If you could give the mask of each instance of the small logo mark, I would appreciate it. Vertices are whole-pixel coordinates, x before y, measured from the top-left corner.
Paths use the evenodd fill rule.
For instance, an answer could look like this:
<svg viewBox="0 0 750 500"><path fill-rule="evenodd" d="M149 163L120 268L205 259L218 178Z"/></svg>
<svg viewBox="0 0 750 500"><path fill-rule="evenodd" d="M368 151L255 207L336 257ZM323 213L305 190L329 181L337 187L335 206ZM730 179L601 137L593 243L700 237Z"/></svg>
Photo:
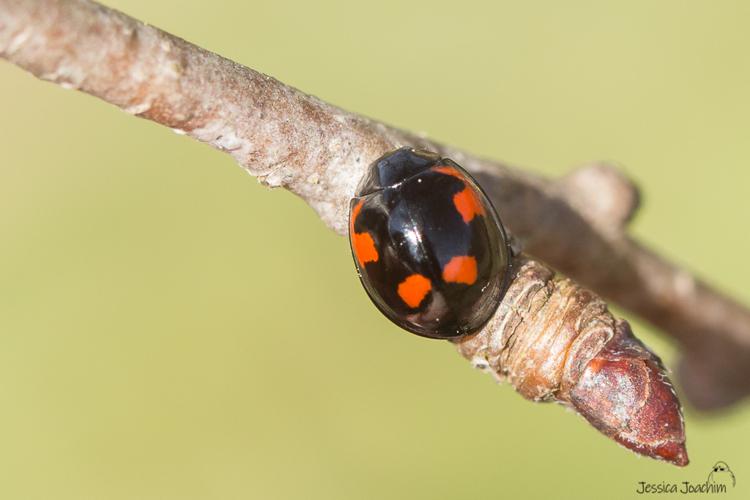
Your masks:
<svg viewBox="0 0 750 500"><path fill-rule="evenodd" d="M732 486L735 487L736 485L736 479L734 474L731 470L727 463L723 461L718 461L713 467L708 477L708 482L716 484L728 484L729 479L731 478Z"/></svg>

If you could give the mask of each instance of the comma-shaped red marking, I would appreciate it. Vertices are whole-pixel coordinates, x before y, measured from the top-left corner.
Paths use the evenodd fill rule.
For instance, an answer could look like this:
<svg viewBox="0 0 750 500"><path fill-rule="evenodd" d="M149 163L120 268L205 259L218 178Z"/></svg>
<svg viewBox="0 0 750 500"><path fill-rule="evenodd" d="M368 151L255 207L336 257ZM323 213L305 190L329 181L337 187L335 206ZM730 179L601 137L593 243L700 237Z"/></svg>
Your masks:
<svg viewBox="0 0 750 500"><path fill-rule="evenodd" d="M417 308L428 294L432 288L431 281L423 275L415 273L409 276L398 285L397 292L400 298L411 308Z"/></svg>
<svg viewBox="0 0 750 500"><path fill-rule="evenodd" d="M452 167L448 166L439 166L432 169L435 171L447 175L452 176L460 180L464 183L464 189L453 196L453 202L455 207L462 217L465 223L469 223L476 215L485 216L485 211L484 206L473 188L467 184L464 176L459 171Z"/></svg>
<svg viewBox="0 0 750 500"><path fill-rule="evenodd" d="M365 200L360 200L352 210L350 218L350 236L354 253L361 267L364 267L367 262L378 262L379 256L375 243L371 235L367 232L357 233L354 228L355 222L361 211Z"/></svg>
<svg viewBox="0 0 750 500"><path fill-rule="evenodd" d="M476 258L472 256L455 256L443 267L443 279L445 282L460 283L471 285L475 283L477 278L477 265Z"/></svg>
<svg viewBox="0 0 750 500"><path fill-rule="evenodd" d="M454 195L453 200L455 206L457 210L461 215L464 222L468 224L475 216L479 215L481 216L485 215L485 210L483 205L474 190L471 187L467 186L462 191Z"/></svg>
<svg viewBox="0 0 750 500"><path fill-rule="evenodd" d="M433 170L442 174L449 175L457 178L462 181L466 181L464 177L459 171L454 168L449 166L444 165L440 166L433 167Z"/></svg>

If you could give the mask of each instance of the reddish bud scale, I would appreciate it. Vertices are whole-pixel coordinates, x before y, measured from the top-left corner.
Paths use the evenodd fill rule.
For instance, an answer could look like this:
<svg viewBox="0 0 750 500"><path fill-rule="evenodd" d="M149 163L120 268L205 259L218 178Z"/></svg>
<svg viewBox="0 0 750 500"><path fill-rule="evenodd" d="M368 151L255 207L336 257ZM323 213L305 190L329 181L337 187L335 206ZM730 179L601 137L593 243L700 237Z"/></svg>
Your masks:
<svg viewBox="0 0 750 500"><path fill-rule="evenodd" d="M660 359L634 337L627 322L615 319L597 295L567 279L555 278L553 271L539 263L521 258L513 264L516 274L497 312L487 325L476 335L454 341L462 355L471 360L474 365L513 385L522 396L533 401L555 401L572 408L604 434L637 453L683 466L688 463L683 422L680 405Z"/></svg>

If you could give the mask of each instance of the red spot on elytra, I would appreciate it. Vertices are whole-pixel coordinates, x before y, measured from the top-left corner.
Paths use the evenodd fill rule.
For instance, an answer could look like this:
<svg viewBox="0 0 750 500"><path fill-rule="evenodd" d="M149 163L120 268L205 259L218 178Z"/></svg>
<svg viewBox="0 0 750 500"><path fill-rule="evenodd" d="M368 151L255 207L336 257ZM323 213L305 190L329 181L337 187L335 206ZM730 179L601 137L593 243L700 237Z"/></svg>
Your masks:
<svg viewBox="0 0 750 500"><path fill-rule="evenodd" d="M399 284L398 287L397 292L400 297L409 307L414 308L418 307L432 288L431 281L421 274L412 274Z"/></svg>
<svg viewBox="0 0 750 500"><path fill-rule="evenodd" d="M459 171L452 167L443 165L444 166L439 166L433 167L433 170L442 174L449 175L459 179L459 180L464 181L465 179L463 175Z"/></svg>
<svg viewBox="0 0 750 500"><path fill-rule="evenodd" d="M466 183L466 179L464 175L455 168L446 165L434 167L432 170L446 175L452 176L462 181L465 187L462 191L454 195L453 200L454 205L463 218L464 222L468 223L477 215L485 215L485 210L482 203L474 189Z"/></svg>
<svg viewBox="0 0 750 500"><path fill-rule="evenodd" d="M454 256L443 269L443 278L445 282L461 283L471 285L475 283L477 278L477 263L475 257L469 256Z"/></svg>
<svg viewBox="0 0 750 500"><path fill-rule="evenodd" d="M462 191L454 195L453 200L455 206L457 210L461 215L464 222L468 224L475 216L479 215L481 216L485 215L485 210L475 191L467 185Z"/></svg>
<svg viewBox="0 0 750 500"><path fill-rule="evenodd" d="M364 267L367 262L378 262L379 256L375 243L371 235L367 232L357 233L354 228L355 222L361 211L365 200L360 200L352 210L350 218L350 235L353 251L361 267Z"/></svg>
<svg viewBox="0 0 750 500"><path fill-rule="evenodd" d="M378 262L379 256L373 239L369 233L354 233L352 236L352 245L361 267L362 266L369 262Z"/></svg>

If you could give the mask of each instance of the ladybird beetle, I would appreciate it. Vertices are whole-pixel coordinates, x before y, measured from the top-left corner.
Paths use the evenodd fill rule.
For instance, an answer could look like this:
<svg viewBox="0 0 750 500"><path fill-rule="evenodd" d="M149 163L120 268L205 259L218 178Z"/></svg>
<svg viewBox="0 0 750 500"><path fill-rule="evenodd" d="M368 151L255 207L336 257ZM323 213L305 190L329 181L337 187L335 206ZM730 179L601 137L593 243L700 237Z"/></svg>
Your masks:
<svg viewBox="0 0 750 500"><path fill-rule="evenodd" d="M402 148L386 154L371 164L360 183L350 205L349 226L350 245L361 282L372 301L386 317L408 331L429 338L453 339L475 332L489 320L501 301L510 273L510 253L509 241L492 203L470 175L455 162L430 152L408 148Z"/></svg>

